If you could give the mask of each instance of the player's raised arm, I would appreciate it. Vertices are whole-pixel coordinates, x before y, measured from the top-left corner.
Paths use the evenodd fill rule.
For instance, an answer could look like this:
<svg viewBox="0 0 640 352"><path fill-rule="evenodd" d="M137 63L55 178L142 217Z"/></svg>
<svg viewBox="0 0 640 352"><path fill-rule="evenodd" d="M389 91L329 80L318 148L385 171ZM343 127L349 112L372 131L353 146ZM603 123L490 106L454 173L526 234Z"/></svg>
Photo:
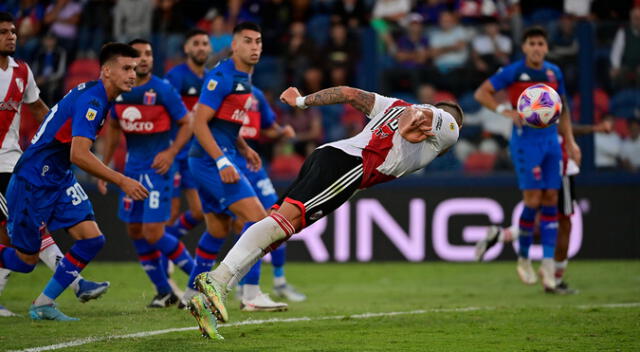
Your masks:
<svg viewBox="0 0 640 352"><path fill-rule="evenodd" d="M375 103L375 95L376 94L355 88L344 86L339 86L321 90L303 97L295 87L290 87L281 94L280 99L283 102L293 107L297 107L303 109L312 106L318 106L336 104L348 104L367 115L371 113Z"/></svg>
<svg viewBox="0 0 640 352"><path fill-rule="evenodd" d="M73 136L71 143L70 161L85 171L92 175L100 178L106 181L116 184L128 195L135 200L140 200L145 199L148 195L148 190L138 182L132 179L127 177L116 171L111 169L104 164L90 151L94 141L89 138L81 136Z"/></svg>

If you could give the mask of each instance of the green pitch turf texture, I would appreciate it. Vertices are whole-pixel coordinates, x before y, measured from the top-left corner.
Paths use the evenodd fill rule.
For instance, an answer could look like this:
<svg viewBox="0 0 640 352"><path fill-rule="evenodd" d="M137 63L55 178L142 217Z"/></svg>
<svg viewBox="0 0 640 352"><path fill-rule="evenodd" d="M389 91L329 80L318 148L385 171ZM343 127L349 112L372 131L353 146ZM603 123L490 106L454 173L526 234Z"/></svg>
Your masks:
<svg viewBox="0 0 640 352"><path fill-rule="evenodd" d="M525 286L518 281L513 262L452 264L448 263L303 264L289 263L286 270L289 280L308 296L308 302L290 304L290 311L282 313L240 313L237 301L229 300L231 323L252 320L309 317L308 321L285 322L279 321L250 325L221 327L220 332L227 340L215 341L201 338L189 313L175 308L145 309L153 295L152 287L138 263L92 263L84 273L87 278L111 281L112 287L101 300L80 304L70 291L58 300L62 311L81 320L73 323L33 322L26 315L28 306L40 291L52 272L42 265L31 275L13 274L0 302L23 317L0 318L0 350L15 350L52 345L87 338L96 338L100 341L62 349L66 351L393 351L640 351L640 261L574 261L569 265L568 279L581 293L571 296L556 296L543 293L540 286ZM186 327L194 329L145 337L113 338L120 335ZM263 288L271 289L271 265L263 264ZM410 314L358 316L365 313L410 312L424 310ZM181 272L173 275L182 286L187 279ZM624 306L611 306L618 303L631 303Z"/></svg>

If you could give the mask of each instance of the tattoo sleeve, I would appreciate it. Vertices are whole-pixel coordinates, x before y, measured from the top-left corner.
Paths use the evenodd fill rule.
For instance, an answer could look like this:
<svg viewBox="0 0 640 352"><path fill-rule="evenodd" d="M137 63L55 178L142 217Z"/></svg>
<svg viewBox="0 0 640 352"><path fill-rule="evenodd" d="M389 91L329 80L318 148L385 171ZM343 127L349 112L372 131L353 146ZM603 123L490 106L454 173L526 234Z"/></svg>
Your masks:
<svg viewBox="0 0 640 352"><path fill-rule="evenodd" d="M305 104L309 106L315 106L335 104L341 104L348 103L358 110L368 115L373 108L375 101L375 96L373 93L354 88L340 86L325 89L309 95L305 99Z"/></svg>

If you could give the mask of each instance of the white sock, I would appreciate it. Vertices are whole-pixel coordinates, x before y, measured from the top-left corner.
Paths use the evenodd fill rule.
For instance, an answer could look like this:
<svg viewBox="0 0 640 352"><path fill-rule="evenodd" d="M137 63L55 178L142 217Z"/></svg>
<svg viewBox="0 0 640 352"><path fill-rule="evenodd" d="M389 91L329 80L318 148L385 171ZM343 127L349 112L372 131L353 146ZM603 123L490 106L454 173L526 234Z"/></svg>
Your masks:
<svg viewBox="0 0 640 352"><path fill-rule="evenodd" d="M562 282L564 274L568 265L568 259L563 260L559 262L560 261L554 261L555 267L555 273L556 283L558 284Z"/></svg>
<svg viewBox="0 0 640 352"><path fill-rule="evenodd" d="M36 299L33 303L33 305L37 306L48 305L52 305L54 302L54 300L50 298L43 293L41 293Z"/></svg>
<svg viewBox="0 0 640 352"><path fill-rule="evenodd" d="M290 237L295 231L294 227L280 213L274 213L269 216L254 224L245 231L238 241L232 248L218 267L211 273L211 277L226 286L227 293L234 288L242 277L244 277L252 265L254 264L268 252L272 244Z"/></svg>
<svg viewBox="0 0 640 352"><path fill-rule="evenodd" d="M0 268L0 294L2 293L5 287L11 272L11 270L4 268Z"/></svg>
<svg viewBox="0 0 640 352"><path fill-rule="evenodd" d="M49 234L42 238L41 247L39 254L40 260L46 264L51 270L55 272L57 267L58 263L64 256L60 249ZM77 293L79 289L79 282L83 277L79 274L75 279L69 286Z"/></svg>
<svg viewBox="0 0 640 352"><path fill-rule="evenodd" d="M189 287L187 287L184 292L183 299L184 301L189 302L195 295L199 293L200 292Z"/></svg>
<svg viewBox="0 0 640 352"><path fill-rule="evenodd" d="M245 300L251 300L258 296L261 293L259 285L246 284L244 285L243 286L243 295L242 299Z"/></svg>
<svg viewBox="0 0 640 352"><path fill-rule="evenodd" d="M275 287L286 285L286 279L283 275L282 277L274 277L273 283L274 281L274 286L277 286Z"/></svg>

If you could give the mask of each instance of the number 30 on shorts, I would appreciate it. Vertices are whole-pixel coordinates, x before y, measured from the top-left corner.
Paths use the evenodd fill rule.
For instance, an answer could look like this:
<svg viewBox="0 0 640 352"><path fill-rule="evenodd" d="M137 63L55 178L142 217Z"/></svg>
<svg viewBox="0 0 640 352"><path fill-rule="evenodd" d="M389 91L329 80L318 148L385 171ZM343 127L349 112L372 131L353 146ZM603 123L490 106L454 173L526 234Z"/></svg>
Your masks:
<svg viewBox="0 0 640 352"><path fill-rule="evenodd" d="M66 192L67 196L71 197L72 203L72 205L76 206L89 198L79 183L75 183L74 185L68 188L67 188Z"/></svg>

